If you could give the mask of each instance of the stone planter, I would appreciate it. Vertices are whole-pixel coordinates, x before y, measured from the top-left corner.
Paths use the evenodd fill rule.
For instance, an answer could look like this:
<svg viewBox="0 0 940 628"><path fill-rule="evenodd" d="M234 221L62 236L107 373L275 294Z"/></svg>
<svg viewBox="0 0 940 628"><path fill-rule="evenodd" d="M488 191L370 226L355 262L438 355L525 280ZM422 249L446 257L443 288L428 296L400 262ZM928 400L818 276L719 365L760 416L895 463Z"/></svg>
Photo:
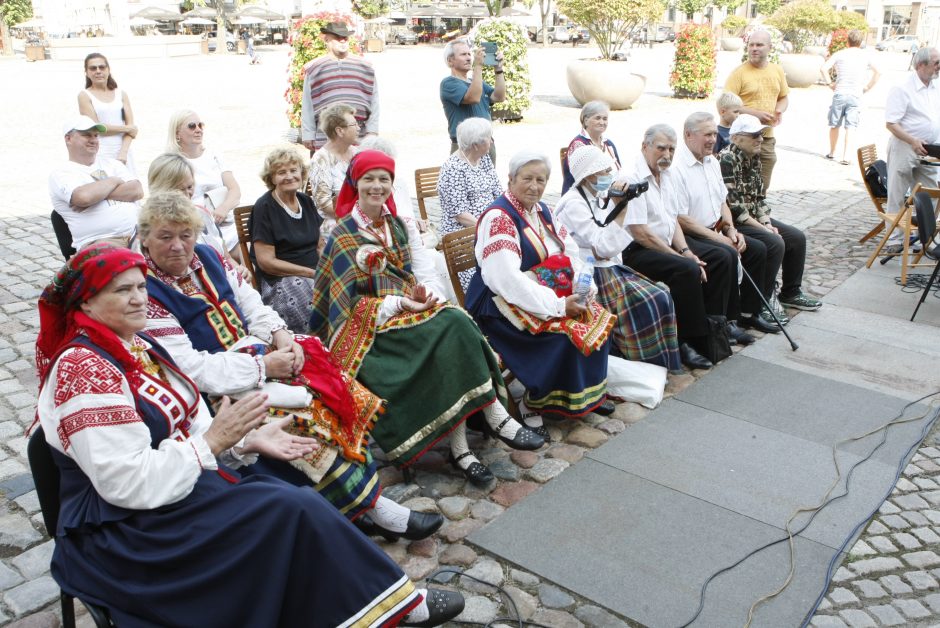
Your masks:
<svg viewBox="0 0 940 628"><path fill-rule="evenodd" d="M738 51L743 49L744 45L743 39L740 37L722 37L720 41L721 50L726 51Z"/></svg>
<svg viewBox="0 0 940 628"><path fill-rule="evenodd" d="M630 63L619 61L583 59L570 62L567 67L567 83L572 96L582 105L593 100L602 100L609 104L612 110L628 109L641 95L645 87L645 76L632 72Z"/></svg>
<svg viewBox="0 0 940 628"><path fill-rule="evenodd" d="M816 55L820 56L824 58L828 56L828 48L825 46L806 46L803 50L803 54L809 54Z"/></svg>
<svg viewBox="0 0 940 628"><path fill-rule="evenodd" d="M780 57L780 63L784 70L788 86L792 88L802 88L809 87L821 79L820 69L824 62L823 58L818 55L812 54L782 54Z"/></svg>

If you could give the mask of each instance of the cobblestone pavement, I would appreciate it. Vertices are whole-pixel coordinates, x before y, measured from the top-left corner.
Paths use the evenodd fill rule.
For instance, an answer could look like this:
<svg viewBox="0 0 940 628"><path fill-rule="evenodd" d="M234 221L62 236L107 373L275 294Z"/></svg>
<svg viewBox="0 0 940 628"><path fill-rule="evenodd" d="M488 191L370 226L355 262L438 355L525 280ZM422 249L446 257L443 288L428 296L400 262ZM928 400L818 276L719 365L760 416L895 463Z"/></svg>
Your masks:
<svg viewBox="0 0 940 628"><path fill-rule="evenodd" d="M7 202L0 202L0 259L7 269L0 277L0 625L57 626L57 587L47 571L53 545L45 533L26 460L24 431L34 416L36 385L32 355L37 326L36 297L62 262L48 223L43 181L51 159L62 157L61 143L38 135L21 138L23 164L11 162L12 151L0 155L0 173L25 172L19 181L3 181ZM548 626L624 626L632 624L552 584L478 552L463 539L578 461L590 450L613 438L629 438L629 427L649 413L637 404L621 404L613 417L550 425L555 443L539 452L514 452L490 441L470 441L500 480L489 492L472 488L446 464L446 449L433 450L422 459L413 482L406 482L398 471L388 466L379 471L388 495L418 510L443 512L448 522L434 538L412 543L379 543L413 578L421 580L440 567L455 567L508 590L523 617ZM924 446L838 573L827 598L813 622L817 625L916 625L940 622L940 559L936 544L940 530L940 447ZM809 243L805 289L822 298L863 265L870 246L854 243L872 225L874 213L857 182L857 172L820 159L825 131L794 122L828 104L828 93L814 88L791 98L790 137L779 145L781 158L770 200L777 218L806 230ZM524 124L497 128L502 156L513 152L508 148L538 141L537 146L562 144L558 124L576 125L577 111L565 95L562 74L548 71L573 53L555 48L538 57L555 65L533 63L534 105ZM439 111L420 100L415 111L408 110L402 102L383 103L383 124L400 145L413 136L404 159L403 172L438 161L431 147L438 146L440 133L412 132L414 117L441 119ZM712 106L663 98L664 82L649 82L650 91L631 112L613 112L612 130L627 137L620 146L635 146L644 126L667 117L677 127L686 113ZM142 88L131 90L140 119L158 130L142 137L138 158L142 168L159 151L162 123L173 99L162 93L154 94L155 103L144 102ZM468 606L461 619L486 622L506 615L509 609L492 590L456 576L447 584L465 592ZM214 63L218 72L197 89L219 90L219 102L238 103L230 88L246 69L237 59L198 59L176 61L176 68L194 64L201 72ZM265 147L248 141L241 126L235 136L245 151L226 149L248 200L256 195L250 187ZM48 62L33 65L42 78L32 82L42 91L74 69ZM236 104L213 111L214 129L234 127L247 108ZM269 138L277 135L271 119L284 108L276 100L255 117ZM706 373L697 372L670 378L666 395L674 395ZM883 130L875 115L863 120L863 133L882 143ZM28 79L22 67L2 62L0 76L13 76L17 85ZM148 61L146 79L174 75ZM61 118L57 108L29 112L34 117ZM35 107L46 107L53 100L36 91ZM15 111L13 129L32 129L35 125L17 124ZM271 52L257 69L273 66ZM734 60L724 56L719 65L732 68ZM145 80L125 71L123 81ZM791 146L818 146L816 153ZM414 55L431 54L418 47ZM181 80L183 91L194 86ZM196 107L210 109L208 100ZM86 615L79 624L91 625Z"/></svg>

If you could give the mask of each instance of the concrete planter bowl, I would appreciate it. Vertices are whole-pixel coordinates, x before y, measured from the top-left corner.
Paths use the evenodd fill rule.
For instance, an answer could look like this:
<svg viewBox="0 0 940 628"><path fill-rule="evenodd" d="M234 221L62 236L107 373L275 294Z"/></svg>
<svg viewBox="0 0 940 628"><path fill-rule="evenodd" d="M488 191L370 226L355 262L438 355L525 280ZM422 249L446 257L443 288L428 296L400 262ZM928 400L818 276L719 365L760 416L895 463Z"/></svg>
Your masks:
<svg viewBox="0 0 940 628"><path fill-rule="evenodd" d="M820 70L824 62L822 57L816 54L782 54L780 57L780 62L785 74L788 86L792 88L802 88L809 87L821 79Z"/></svg>
<svg viewBox="0 0 940 628"><path fill-rule="evenodd" d="M743 39L740 37L722 37L720 41L721 50L726 51L738 51L743 49L744 45Z"/></svg>
<svg viewBox="0 0 940 628"><path fill-rule="evenodd" d="M645 87L645 76L632 72L628 62L591 59L582 59L570 62L567 67L567 83L572 96L582 105L593 100L601 100L607 102L612 110L628 109L640 97Z"/></svg>

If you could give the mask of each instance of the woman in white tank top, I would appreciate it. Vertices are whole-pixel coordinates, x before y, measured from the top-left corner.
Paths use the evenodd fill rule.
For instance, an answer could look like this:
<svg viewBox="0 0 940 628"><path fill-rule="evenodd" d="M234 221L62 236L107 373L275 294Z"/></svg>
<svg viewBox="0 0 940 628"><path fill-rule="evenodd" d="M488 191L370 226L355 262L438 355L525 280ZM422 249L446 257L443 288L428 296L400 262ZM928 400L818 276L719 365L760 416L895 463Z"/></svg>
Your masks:
<svg viewBox="0 0 940 628"><path fill-rule="evenodd" d="M101 134L99 141L99 155L105 157L119 160L127 165L131 172L136 174L130 149L131 142L137 136L137 128L133 122L133 115L127 94L120 90L110 72L110 67L106 58L99 53L92 53L85 58L85 89L78 94L79 112L106 126L107 130Z"/></svg>

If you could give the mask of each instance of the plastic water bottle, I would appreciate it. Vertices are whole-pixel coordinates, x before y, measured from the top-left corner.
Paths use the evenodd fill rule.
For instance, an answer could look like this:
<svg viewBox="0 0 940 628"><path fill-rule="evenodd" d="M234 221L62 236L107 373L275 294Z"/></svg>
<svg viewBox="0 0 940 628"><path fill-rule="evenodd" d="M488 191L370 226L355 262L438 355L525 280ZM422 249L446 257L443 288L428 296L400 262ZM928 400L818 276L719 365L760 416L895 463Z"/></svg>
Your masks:
<svg viewBox="0 0 940 628"><path fill-rule="evenodd" d="M594 271L595 257L588 255L575 279L573 291L579 298L579 301L585 305L589 293Z"/></svg>

